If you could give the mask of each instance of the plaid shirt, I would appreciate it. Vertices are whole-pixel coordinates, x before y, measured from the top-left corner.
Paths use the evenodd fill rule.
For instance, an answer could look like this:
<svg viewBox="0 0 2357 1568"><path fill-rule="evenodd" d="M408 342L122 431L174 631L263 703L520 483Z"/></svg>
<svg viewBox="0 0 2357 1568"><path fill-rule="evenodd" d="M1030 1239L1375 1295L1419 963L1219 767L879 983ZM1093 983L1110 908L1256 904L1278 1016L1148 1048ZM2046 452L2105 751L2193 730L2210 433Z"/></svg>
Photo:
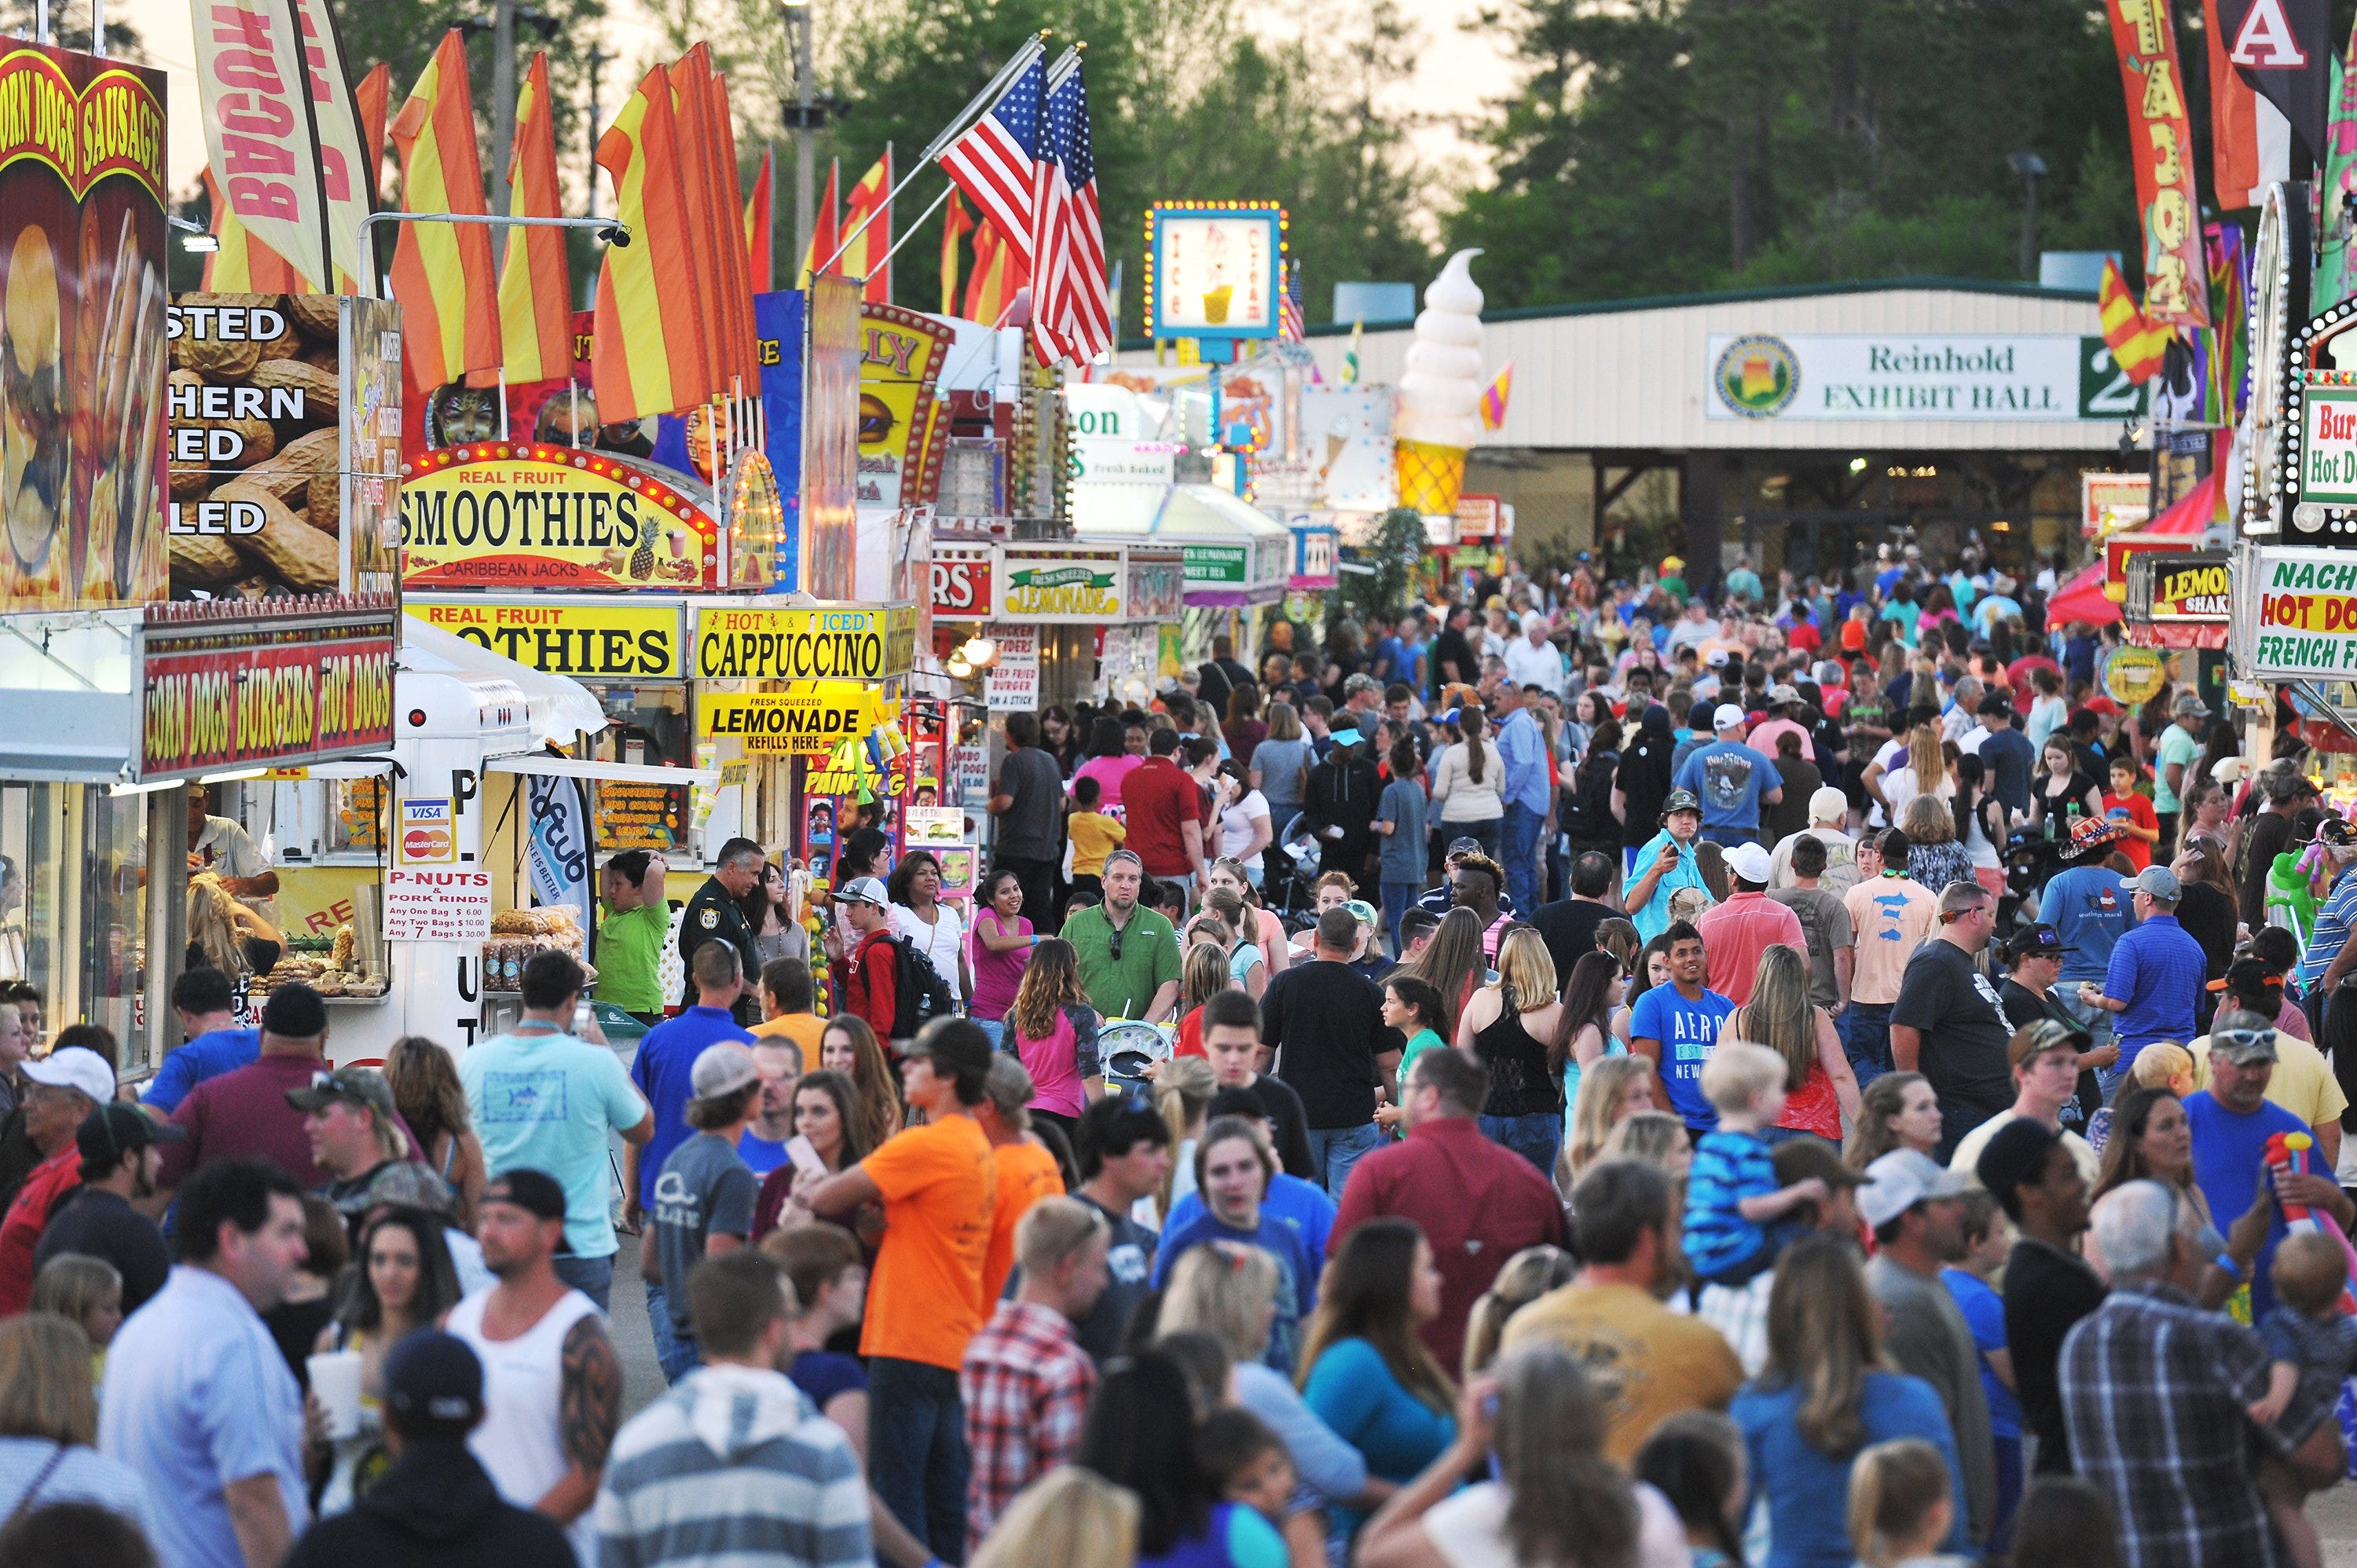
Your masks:
<svg viewBox="0 0 2357 1568"><path fill-rule="evenodd" d="M1086 1406L1096 1381L1094 1364L1075 1341L1071 1324L1060 1313L1039 1305L1010 1299L999 1301L992 1318L968 1344L960 1375L960 1391L971 1465L967 1506L967 1552L971 1553L1018 1491L1049 1470L1071 1460L1078 1449Z"/></svg>
<svg viewBox="0 0 2357 1568"><path fill-rule="evenodd" d="M2303 1390L2274 1429L2254 1428L2244 1409L2265 1395L2269 1382L2269 1350L2257 1332L2198 1307L2191 1296L2170 1285L2139 1278L2115 1283L2102 1305L2072 1327L2062 1344L2058 1377L2070 1445L2078 1473L2114 1498L2128 1568L2276 1568L2288 1561L2270 1528L2253 1475L2262 1453L2288 1453L2331 1409Z"/></svg>

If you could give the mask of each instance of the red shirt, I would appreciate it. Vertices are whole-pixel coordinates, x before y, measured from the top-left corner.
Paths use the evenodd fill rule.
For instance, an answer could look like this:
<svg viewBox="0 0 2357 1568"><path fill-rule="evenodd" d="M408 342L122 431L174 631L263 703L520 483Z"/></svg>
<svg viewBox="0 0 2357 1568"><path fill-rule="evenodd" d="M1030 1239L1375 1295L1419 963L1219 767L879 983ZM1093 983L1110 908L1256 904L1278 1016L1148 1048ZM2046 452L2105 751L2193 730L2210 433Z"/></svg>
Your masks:
<svg viewBox="0 0 2357 1568"><path fill-rule="evenodd" d="M313 1056L265 1052L252 1064L200 1083L177 1109L171 1119L188 1132L186 1140L161 1144L158 1186L177 1188L196 1166L221 1157L261 1157L277 1165L307 1191L327 1185L335 1174L314 1163L304 1113L286 1103L286 1090L307 1087L326 1064ZM422 1159L414 1137L403 1122L408 1159Z"/></svg>
<svg viewBox="0 0 2357 1568"><path fill-rule="evenodd" d="M2102 799L2106 819L2125 818L2137 827L2158 831L2156 811L2150 800L2140 793L2132 793L2124 797L2106 790ZM2150 865L2153 843L2126 835L2118 841L2117 846L2127 857L2134 871L2139 873Z"/></svg>
<svg viewBox="0 0 2357 1568"><path fill-rule="evenodd" d="M1351 1169L1331 1231L1334 1246L1359 1222L1376 1216L1402 1216L1418 1222L1431 1249L1443 1280L1441 1315L1420 1332L1427 1346L1446 1367L1460 1365L1466 1325L1471 1307L1512 1254L1531 1245L1565 1243L1564 1212L1552 1185L1527 1159L1484 1137L1471 1117L1438 1116L1415 1125L1405 1141L1367 1153Z"/></svg>
<svg viewBox="0 0 2357 1568"><path fill-rule="evenodd" d="M870 1025L880 1042L890 1040L897 1007L897 955L888 926L867 934L845 960L833 962L832 972L837 1000L837 1011L856 1014Z"/></svg>
<svg viewBox="0 0 2357 1568"><path fill-rule="evenodd" d="M52 1210L62 1197L81 1186L79 1147L70 1142L59 1153L42 1161L28 1175L0 1223L0 1316L14 1316L28 1309L34 1283L34 1255Z"/></svg>
<svg viewBox="0 0 2357 1568"><path fill-rule="evenodd" d="M1761 894L1738 891L1703 913L1696 924L1706 948L1706 987L1741 1006L1750 996L1761 954L1768 946L1781 941L1807 953L1806 936L1792 909Z"/></svg>
<svg viewBox="0 0 2357 1568"><path fill-rule="evenodd" d="M1127 848L1138 854L1148 875L1160 877L1190 875L1197 867L1183 845L1183 824L1201 822L1202 796L1193 779L1175 765L1170 757L1149 756L1130 774L1124 786Z"/></svg>

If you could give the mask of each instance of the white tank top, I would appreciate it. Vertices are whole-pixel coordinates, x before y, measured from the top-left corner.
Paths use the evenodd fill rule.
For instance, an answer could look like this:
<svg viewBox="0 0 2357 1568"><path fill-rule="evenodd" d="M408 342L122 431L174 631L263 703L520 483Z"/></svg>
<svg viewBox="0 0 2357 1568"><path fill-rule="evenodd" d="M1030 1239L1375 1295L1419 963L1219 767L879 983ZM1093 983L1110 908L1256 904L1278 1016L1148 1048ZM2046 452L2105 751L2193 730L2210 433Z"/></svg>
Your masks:
<svg viewBox="0 0 2357 1568"><path fill-rule="evenodd" d="M505 1499L529 1509L570 1470L560 1437L563 1343L575 1323L597 1312L595 1303L578 1290L569 1290L526 1333L513 1339L493 1342L483 1334L482 1322L490 1290L465 1296L449 1313L445 1328L473 1348L483 1365L485 1416L469 1438L469 1447ZM585 1563L597 1560L593 1509L586 1510L567 1530L577 1557Z"/></svg>

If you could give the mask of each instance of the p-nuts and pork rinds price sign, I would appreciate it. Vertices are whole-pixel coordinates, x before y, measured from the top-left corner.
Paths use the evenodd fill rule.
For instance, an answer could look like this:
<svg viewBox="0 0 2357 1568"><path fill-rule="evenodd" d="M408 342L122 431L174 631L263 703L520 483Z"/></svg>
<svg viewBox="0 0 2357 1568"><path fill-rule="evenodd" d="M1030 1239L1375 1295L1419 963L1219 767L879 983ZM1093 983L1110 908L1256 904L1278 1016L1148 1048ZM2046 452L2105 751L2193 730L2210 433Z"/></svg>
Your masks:
<svg viewBox="0 0 2357 1568"><path fill-rule="evenodd" d="M2252 644L2252 673L2263 679L2318 678L2343 680L2357 679L2357 552L2325 550L2264 550L2258 553L2255 628Z"/></svg>
<svg viewBox="0 0 2357 1568"><path fill-rule="evenodd" d="M384 939L392 940L485 941L490 939L493 908L492 878L489 872L461 867L433 868L396 865L386 868L384 886Z"/></svg>

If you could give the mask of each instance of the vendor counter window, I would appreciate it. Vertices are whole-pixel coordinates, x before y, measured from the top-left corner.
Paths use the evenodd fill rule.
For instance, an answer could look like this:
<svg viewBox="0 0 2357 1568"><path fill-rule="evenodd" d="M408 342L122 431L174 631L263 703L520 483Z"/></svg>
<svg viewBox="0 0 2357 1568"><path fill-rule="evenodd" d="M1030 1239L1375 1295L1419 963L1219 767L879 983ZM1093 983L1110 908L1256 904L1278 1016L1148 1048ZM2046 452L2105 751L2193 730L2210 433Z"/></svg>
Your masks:
<svg viewBox="0 0 2357 1568"><path fill-rule="evenodd" d="M149 1063L147 1020L155 1004L146 999L149 897L148 814L152 794L112 795L103 788L63 784L0 784L0 981L29 983L41 995L44 1035L50 1040L64 1025L83 1021L106 1026L119 1042L122 1070L133 1073Z"/></svg>
<svg viewBox="0 0 2357 1568"><path fill-rule="evenodd" d="M636 765L686 768L693 765L687 690L684 682L630 685L584 682L600 702L609 724L592 742L595 758ZM669 857L687 853L693 801L690 787L599 781L594 789L596 847L600 855L644 848Z"/></svg>

